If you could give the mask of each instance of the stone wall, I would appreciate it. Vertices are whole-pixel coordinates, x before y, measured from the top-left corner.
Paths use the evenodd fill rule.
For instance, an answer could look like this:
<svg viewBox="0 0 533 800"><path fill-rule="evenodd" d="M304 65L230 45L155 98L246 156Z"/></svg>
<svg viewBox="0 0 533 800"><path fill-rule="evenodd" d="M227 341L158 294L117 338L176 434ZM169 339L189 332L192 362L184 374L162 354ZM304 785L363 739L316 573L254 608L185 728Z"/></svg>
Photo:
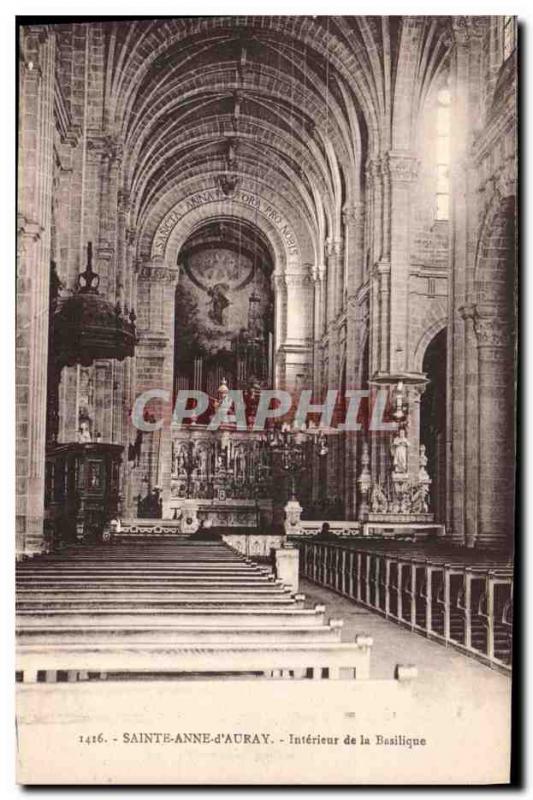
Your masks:
<svg viewBox="0 0 533 800"><path fill-rule="evenodd" d="M37 552L42 544L49 275L51 259L55 261L64 297L73 292L91 240L102 294L111 302L136 311L140 337L134 359L99 361L90 367L94 399L94 430L125 448L137 438L129 416L136 396L147 388L173 389L175 288L179 279L178 254L190 235L205 223L228 218L242 220L259 231L273 257L274 333L274 382L292 389L313 388L318 401L325 388L393 387L401 378L409 388L412 446L411 475L417 472L419 398L424 387L423 357L434 336L446 327L448 338L447 534L460 543L495 546L509 541L511 513L503 517L491 499L502 489L506 508L512 508L513 400L514 297L503 300L498 288L515 282L514 235L516 160L516 56L502 63L502 18L464 17L342 18L332 26L312 17L218 18L24 26L20 29L19 220L17 342L17 548L22 552ZM348 433L331 445L325 464L313 466L314 497L323 487L330 496L342 495L346 518L356 520L363 434ZM162 486L164 499L170 489L170 430L168 424L161 433L143 434L138 461L123 460L123 511L133 515L143 483ZM436 220L435 119L439 91L447 85L452 97L450 220ZM63 368L59 390L59 442L75 441L87 375L76 366ZM370 441L372 477L379 478L390 468L387 436ZM222 30L226 38L218 50L211 45ZM234 171L236 191L223 191ZM272 41L278 41L277 65L271 58ZM193 36L206 45L189 50ZM370 68L370 49L379 68Z"/></svg>

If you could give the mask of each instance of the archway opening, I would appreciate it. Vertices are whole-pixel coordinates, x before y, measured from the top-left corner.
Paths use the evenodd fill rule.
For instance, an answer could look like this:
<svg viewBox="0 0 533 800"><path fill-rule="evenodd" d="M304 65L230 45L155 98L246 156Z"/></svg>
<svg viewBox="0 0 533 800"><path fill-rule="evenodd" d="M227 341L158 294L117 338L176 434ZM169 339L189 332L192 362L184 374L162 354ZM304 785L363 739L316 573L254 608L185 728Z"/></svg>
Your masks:
<svg viewBox="0 0 533 800"><path fill-rule="evenodd" d="M274 260L269 243L259 230L244 220L221 217L203 224L192 233L181 248L178 259L180 274L176 290L174 368L174 394L181 389L200 389L213 397L224 380L230 388L244 389L255 383L263 387L272 386L274 345L274 300L271 282Z"/></svg>
<svg viewBox="0 0 533 800"><path fill-rule="evenodd" d="M420 443L425 446L428 459L427 469L432 480L430 492L430 509L435 515L436 521L444 522L446 515L446 405L447 401L446 382L447 344L446 328L443 328L430 342L424 355L423 370L429 381L421 400L420 433Z"/></svg>

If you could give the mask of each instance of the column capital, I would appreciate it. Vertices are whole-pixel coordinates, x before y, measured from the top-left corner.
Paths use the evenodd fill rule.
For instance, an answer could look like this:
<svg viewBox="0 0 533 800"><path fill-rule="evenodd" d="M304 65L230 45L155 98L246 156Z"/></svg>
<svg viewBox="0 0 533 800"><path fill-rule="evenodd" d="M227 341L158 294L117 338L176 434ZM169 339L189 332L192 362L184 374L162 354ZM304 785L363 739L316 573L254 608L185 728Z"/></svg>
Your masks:
<svg viewBox="0 0 533 800"><path fill-rule="evenodd" d="M467 304L460 306L457 310L462 319L466 322L468 320L473 320L476 313L476 309L475 304Z"/></svg>
<svg viewBox="0 0 533 800"><path fill-rule="evenodd" d="M19 213L17 216L17 232L19 236L31 239L33 241L37 241L44 232L44 228L39 222L26 218L23 214Z"/></svg>
<svg viewBox="0 0 533 800"><path fill-rule="evenodd" d="M513 338L511 324L497 308L475 305L474 326L478 342L478 348L506 348L510 346Z"/></svg>
<svg viewBox="0 0 533 800"><path fill-rule="evenodd" d="M313 283L317 283L323 281L325 276L326 269L324 265L310 264L306 266L308 266L308 272L310 279Z"/></svg>
<svg viewBox="0 0 533 800"><path fill-rule="evenodd" d="M418 175L419 163L418 159L414 156L408 153L389 151L384 165L390 176L393 181L409 183L415 181Z"/></svg>
<svg viewBox="0 0 533 800"><path fill-rule="evenodd" d="M364 219L365 204L360 201L349 204L345 204L342 210L342 216L344 227L349 227L360 222Z"/></svg>
<svg viewBox="0 0 533 800"><path fill-rule="evenodd" d="M377 158L368 160L365 167L365 171L368 178L375 179L381 175L381 160Z"/></svg>
<svg viewBox="0 0 533 800"><path fill-rule="evenodd" d="M328 259L334 257L340 257L343 252L344 243L342 238L335 239L331 238L326 240L325 247L326 255Z"/></svg>
<svg viewBox="0 0 533 800"><path fill-rule="evenodd" d="M94 158L102 161L107 160L111 162L120 162L123 157L123 144L118 138L110 135L93 134L87 137L87 151Z"/></svg>

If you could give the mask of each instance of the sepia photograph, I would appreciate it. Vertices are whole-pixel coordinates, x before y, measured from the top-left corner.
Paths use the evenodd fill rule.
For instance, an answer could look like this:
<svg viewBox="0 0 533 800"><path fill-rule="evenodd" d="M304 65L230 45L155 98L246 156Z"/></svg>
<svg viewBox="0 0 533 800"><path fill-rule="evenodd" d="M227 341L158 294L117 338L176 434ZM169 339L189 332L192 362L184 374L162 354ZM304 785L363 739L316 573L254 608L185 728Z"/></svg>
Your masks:
<svg viewBox="0 0 533 800"><path fill-rule="evenodd" d="M18 17L13 27L16 55L16 549L15 624L16 782L21 785L508 786L512 781L513 578L516 546L518 301L518 18L514 15L252 15Z"/></svg>

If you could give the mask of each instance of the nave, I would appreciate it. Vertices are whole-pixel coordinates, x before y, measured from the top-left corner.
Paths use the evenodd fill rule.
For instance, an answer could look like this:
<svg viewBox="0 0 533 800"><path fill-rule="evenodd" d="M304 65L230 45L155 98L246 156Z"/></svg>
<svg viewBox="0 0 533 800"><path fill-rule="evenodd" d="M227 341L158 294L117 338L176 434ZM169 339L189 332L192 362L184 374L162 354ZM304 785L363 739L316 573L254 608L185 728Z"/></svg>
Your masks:
<svg viewBox="0 0 533 800"><path fill-rule="evenodd" d="M192 780L322 782L484 782L509 780L509 678L512 666L518 278L517 263L517 20L512 16L197 16L148 19L21 19L18 28L18 137L16 403L17 715L21 780L115 782ZM202 752L193 743L178 752L121 749L123 725L137 730L267 731L269 750ZM427 750L418 752L342 747L357 734L358 743L379 735L427 738ZM340 747L295 753L292 736L341 737ZM117 750L85 750L85 739L117 744Z"/></svg>
<svg viewBox="0 0 533 800"><path fill-rule="evenodd" d="M63 553L20 563L17 576L18 693L19 758L45 783L63 773L57 765L68 758L81 782L106 781L110 763L86 747L105 743L112 747L113 778L127 784L141 780L147 769L157 770L158 782L198 782L198 773L239 782L281 782L300 776L298 754L306 752L306 782L319 782L325 759L335 756L335 782L397 782L416 760L418 780L437 783L453 779L502 774L508 756L500 741L509 739L511 678L390 621L365 606L304 577L296 593L282 583L266 564L254 563L220 542L174 541L75 547ZM206 736L212 745L217 736L231 739L231 747L199 747L197 739ZM298 749L311 733L322 741L309 759L309 747ZM43 736L51 743L47 760L38 757ZM358 744L366 737L371 746L360 759ZM136 759L132 743L143 744L142 759ZM165 737L181 746L168 749L162 743ZM265 752L276 761L274 779ZM388 741L386 760L379 741ZM473 750L484 758L472 762ZM251 743L242 751L244 734ZM413 544L403 545L404 558ZM478 731L474 747L471 730Z"/></svg>

